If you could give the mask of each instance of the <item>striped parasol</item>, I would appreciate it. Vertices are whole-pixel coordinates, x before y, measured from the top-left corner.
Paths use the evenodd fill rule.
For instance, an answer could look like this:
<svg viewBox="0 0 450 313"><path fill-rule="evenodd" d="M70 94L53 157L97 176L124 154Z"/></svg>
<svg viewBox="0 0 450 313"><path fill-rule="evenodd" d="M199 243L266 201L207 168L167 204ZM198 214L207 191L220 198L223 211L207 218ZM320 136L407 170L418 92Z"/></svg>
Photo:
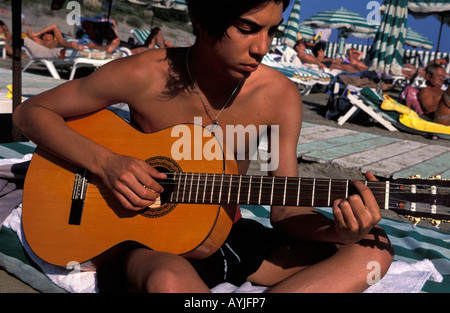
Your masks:
<svg viewBox="0 0 450 313"><path fill-rule="evenodd" d="M368 69L384 74L400 75L402 72L405 38L406 38L406 27L408 12L407 3L408 5L408 0L388 0L381 24L375 38L370 55L371 63Z"/></svg>
<svg viewBox="0 0 450 313"><path fill-rule="evenodd" d="M359 14L345 9L341 8L339 9L322 11L304 20L303 25L309 25L313 27L324 28L329 28L344 29L363 33L367 33L372 31L372 27L368 22L366 18Z"/></svg>
<svg viewBox="0 0 450 313"><path fill-rule="evenodd" d="M344 32L347 31L353 31L361 33L370 33L373 29L367 19L361 15L343 8L339 8L341 9L336 9L323 11L315 14L303 21L303 24L318 28L334 28L339 29L339 34L340 42L338 51L339 55L343 53L345 37Z"/></svg>
<svg viewBox="0 0 450 313"><path fill-rule="evenodd" d="M286 26L284 36L284 44L288 46L293 47L295 44L297 40L299 29L300 22L301 0L295 0L295 1Z"/></svg>
<svg viewBox="0 0 450 313"><path fill-rule="evenodd" d="M422 48L426 50L432 50L434 45L426 36L415 31L410 28L409 27L406 31L405 45L406 44L414 48ZM346 37L350 36L354 36L360 38L368 38L375 37L378 31L379 25L376 25L371 33L346 32L345 33Z"/></svg>
<svg viewBox="0 0 450 313"><path fill-rule="evenodd" d="M314 38L314 29L309 26L300 24L298 30L300 33L302 38L308 40L313 40Z"/></svg>
<svg viewBox="0 0 450 313"><path fill-rule="evenodd" d="M444 24L450 26L450 1L446 0L408 0L408 7L410 14L416 17L425 17L430 15L434 15L441 23L438 40L436 48L436 52L438 52L441 40L442 28Z"/></svg>

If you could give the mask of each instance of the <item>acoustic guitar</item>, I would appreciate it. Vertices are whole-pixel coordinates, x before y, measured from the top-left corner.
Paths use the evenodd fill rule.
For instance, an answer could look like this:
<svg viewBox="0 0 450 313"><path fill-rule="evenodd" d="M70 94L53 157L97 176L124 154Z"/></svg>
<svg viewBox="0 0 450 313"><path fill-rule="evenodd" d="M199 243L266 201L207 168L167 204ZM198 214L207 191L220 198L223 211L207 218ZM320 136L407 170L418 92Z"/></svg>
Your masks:
<svg viewBox="0 0 450 313"><path fill-rule="evenodd" d="M69 126L98 143L116 152L145 160L154 167L167 174L167 178L159 182L165 188L158 203L140 212L133 212L123 209L99 178L37 147L28 170L24 188L22 222L26 238L33 251L42 259L52 264L66 266L70 261L95 267L106 254L129 243L136 243L152 249L182 255L189 258L203 258L209 256L223 244L234 221L237 205L242 204L256 205L311 206L323 207L331 206L334 199L347 197L352 193L350 180L238 175L235 161L229 158L225 149L215 137L202 136L201 144L218 149L222 157L211 160L196 160L194 142L181 148L191 152L191 157L174 160L172 150L175 144L180 147L179 137L173 135L171 128L150 134L143 134L109 110L103 110L96 113L67 122ZM381 208L394 211L415 218L427 218L436 221L449 219L450 193L450 181L434 179L402 179L393 181L365 182L372 190ZM205 131L202 126L188 124L183 126L192 133Z"/></svg>

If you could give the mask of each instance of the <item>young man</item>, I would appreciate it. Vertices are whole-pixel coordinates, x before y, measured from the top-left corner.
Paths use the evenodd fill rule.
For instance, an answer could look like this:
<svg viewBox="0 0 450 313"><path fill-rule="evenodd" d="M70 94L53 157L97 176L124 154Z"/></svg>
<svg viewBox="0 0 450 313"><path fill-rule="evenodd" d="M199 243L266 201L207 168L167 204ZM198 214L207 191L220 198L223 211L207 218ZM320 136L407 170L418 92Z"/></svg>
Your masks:
<svg viewBox="0 0 450 313"><path fill-rule="evenodd" d="M111 62L88 77L72 81L24 102L14 114L15 124L34 142L55 154L98 175L127 210L140 210L154 203L162 188L155 180L166 178L144 161L117 154L87 139L65 125L63 118L95 111L118 102L128 102L132 119L144 132L150 133L181 123L192 123L195 117L201 117L205 126L216 123L221 127L226 139L226 125L258 125L278 126L279 166L269 174L294 177L298 175L296 149L301 126L302 104L299 90L279 72L260 63L267 52L289 1L274 0L230 1L189 0L188 4L197 39L192 48L157 49ZM378 206L371 191L361 181L355 181L354 185L359 194L333 202L334 221L327 219L311 208L285 207L272 207L271 218L274 229L265 229L242 218L233 225L228 241L216 253L204 260L194 261L173 254L141 248L130 251L124 258L123 267L130 290L153 292L209 292L210 288L226 280L236 285L247 281L271 287L271 292L327 292L362 291L368 287L369 262L377 262L382 277L392 261L391 247L386 235L376 225L381 218ZM248 156L237 163L239 173L246 173L250 161ZM246 138L246 146L253 145L257 138Z"/></svg>

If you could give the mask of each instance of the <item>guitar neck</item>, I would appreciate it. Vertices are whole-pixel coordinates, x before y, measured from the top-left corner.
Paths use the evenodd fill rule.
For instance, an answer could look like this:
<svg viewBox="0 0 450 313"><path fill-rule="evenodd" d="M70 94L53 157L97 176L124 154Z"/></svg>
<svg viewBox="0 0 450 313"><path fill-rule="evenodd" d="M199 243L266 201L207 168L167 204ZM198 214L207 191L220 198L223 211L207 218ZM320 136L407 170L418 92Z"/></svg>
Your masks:
<svg viewBox="0 0 450 313"><path fill-rule="evenodd" d="M169 202L214 204L240 204L286 206L331 206L334 199L345 198L354 193L350 180L340 179L332 179L285 177L276 177L245 175L231 175L196 173L172 173L170 183L162 183L165 189L169 186L171 194ZM380 207L386 208L389 201L389 182L367 182L366 183L372 189Z"/></svg>

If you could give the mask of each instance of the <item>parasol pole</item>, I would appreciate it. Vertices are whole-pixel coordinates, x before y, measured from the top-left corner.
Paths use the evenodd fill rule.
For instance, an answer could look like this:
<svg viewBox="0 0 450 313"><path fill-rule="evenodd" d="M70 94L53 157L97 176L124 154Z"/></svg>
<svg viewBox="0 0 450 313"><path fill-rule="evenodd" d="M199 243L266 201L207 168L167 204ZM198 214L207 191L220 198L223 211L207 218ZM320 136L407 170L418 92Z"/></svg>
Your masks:
<svg viewBox="0 0 450 313"><path fill-rule="evenodd" d="M22 77L21 73L22 69L21 58L21 48L22 44L21 33L21 6L22 0L16 0L12 2L12 48L13 56L12 78L13 88L12 92L13 96L13 113L20 104L22 96ZM22 136L18 129L12 124L12 141L15 142L21 141Z"/></svg>
<svg viewBox="0 0 450 313"><path fill-rule="evenodd" d="M440 44L442 31L444 22L444 15L442 15L441 20L440 30L439 33L438 40L436 48L435 57L435 62L437 59L437 54L439 51Z"/></svg>

